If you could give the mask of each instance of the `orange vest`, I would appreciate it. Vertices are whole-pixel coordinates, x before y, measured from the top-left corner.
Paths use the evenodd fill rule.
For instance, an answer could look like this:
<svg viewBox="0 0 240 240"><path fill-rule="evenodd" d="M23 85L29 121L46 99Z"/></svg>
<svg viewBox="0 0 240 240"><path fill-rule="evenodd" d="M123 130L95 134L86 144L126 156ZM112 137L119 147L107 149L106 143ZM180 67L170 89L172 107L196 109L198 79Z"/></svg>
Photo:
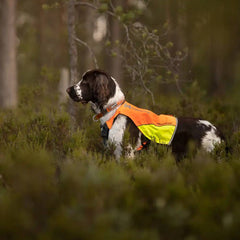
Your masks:
<svg viewBox="0 0 240 240"><path fill-rule="evenodd" d="M142 109L135 106L125 101L116 111L115 113L106 123L109 129L112 127L114 119L120 114L124 115L130 118L138 128L148 139L157 143L163 144L170 145L174 136L177 126L177 118L173 116L167 115L158 115L148 110Z"/></svg>

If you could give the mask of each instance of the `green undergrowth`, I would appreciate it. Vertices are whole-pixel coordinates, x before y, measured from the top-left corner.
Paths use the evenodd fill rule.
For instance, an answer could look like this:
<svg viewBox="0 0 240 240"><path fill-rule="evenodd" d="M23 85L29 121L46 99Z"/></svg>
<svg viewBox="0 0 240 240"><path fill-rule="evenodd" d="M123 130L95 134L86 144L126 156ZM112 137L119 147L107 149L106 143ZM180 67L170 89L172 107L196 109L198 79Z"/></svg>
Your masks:
<svg viewBox="0 0 240 240"><path fill-rule="evenodd" d="M89 108L78 107L75 113L77 117L73 118L66 111L64 105L61 109L50 106L33 106L24 98L24 104L20 104L19 109L12 111L1 111L0 117L0 239L7 239L105 239L184 239L188 240L207 239L239 239L240 213L240 192L239 188L240 176L240 133L238 129L238 121L233 119L237 111L226 111L226 105L217 102L207 105L203 103L194 103L191 107L188 99L181 101L174 101L169 109L163 107L162 111L169 111L182 113L196 111L221 125L226 133L230 128L232 133L227 136L231 151L226 155L224 146L219 146L214 153L209 154L202 151L190 150L189 156L177 165L170 149L162 146L152 145L149 150L136 155L135 159L128 159L123 156L117 164L110 151L104 152L101 140L99 124L92 121L92 115Z"/></svg>

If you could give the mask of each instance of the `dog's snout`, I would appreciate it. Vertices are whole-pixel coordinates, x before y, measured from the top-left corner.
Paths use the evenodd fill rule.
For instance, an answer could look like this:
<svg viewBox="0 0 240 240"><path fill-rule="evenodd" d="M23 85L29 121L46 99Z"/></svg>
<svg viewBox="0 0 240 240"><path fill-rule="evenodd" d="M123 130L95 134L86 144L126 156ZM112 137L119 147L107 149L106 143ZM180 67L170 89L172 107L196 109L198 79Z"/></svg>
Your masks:
<svg viewBox="0 0 240 240"><path fill-rule="evenodd" d="M66 93L67 91L68 95L71 91L71 87L70 87L66 89Z"/></svg>
<svg viewBox="0 0 240 240"><path fill-rule="evenodd" d="M67 87L66 91L72 100L73 99L74 101L78 101L76 102L80 101L80 98L78 97L74 88L74 86L72 86L68 88Z"/></svg>

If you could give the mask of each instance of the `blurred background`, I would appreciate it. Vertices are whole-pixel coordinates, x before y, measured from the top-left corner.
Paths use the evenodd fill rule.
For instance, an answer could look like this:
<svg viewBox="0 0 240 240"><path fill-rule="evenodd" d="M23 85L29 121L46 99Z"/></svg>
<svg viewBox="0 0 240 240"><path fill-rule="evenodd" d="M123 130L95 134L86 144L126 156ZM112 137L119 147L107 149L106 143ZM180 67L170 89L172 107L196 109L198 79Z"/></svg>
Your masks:
<svg viewBox="0 0 240 240"><path fill-rule="evenodd" d="M0 0L0 239L95 239L147 239L183 239L187 240L218 239L240 239L239 229L240 223L239 187L240 177L240 103L239 98L240 80L240 27L239 20L240 0L234 0L65 0ZM230 152L226 152L224 142L210 154L197 150L190 144L189 155L177 166L170 150L163 146L151 145L149 150L130 160L123 156L117 164L110 150L104 151L98 122L93 122L90 107L71 101L66 94L66 88L79 81L86 70L97 67L107 71L119 82L129 102L142 108L146 108L158 113L195 117L209 120L221 129L225 136ZM127 148L128 141L124 141L123 146Z"/></svg>
<svg viewBox="0 0 240 240"><path fill-rule="evenodd" d="M227 1L221 0L206 1L170 0L152 1L134 0L123 0L119 1L76 1L74 13L75 17L74 21L77 40L75 42L77 49L77 69L79 76L88 69L98 67L109 72L118 80L126 92L129 87L140 85L140 76L133 76L134 70L138 71L136 66L137 56L125 51L128 46L127 32L124 27L128 27L131 40L135 46L128 50L135 51L143 61L140 65L141 69L145 68L145 72L141 72L141 79L154 95L173 94L177 96L188 94L185 90L194 82L204 91L207 97L216 97L237 99L238 95L240 71L240 50L238 42L240 34L240 27L238 17L240 1L234 0ZM68 77L70 67L69 24L69 1L38 0L34 1L23 0L16 3L14 7L16 34L16 61L17 69L16 80L18 84L18 89L39 85L45 85L49 94L53 94L58 89L60 76L64 78ZM147 57L145 46L154 48L159 43L163 47L167 47L173 61L176 54L185 55L177 63L181 65L174 74L169 70L169 63L162 66L160 57ZM151 38L152 33L158 36L158 43L143 42L144 38ZM2 21L2 31L1 38L7 37L6 25L6 21ZM5 13L7 7L4 2L15 2L6 0L1 2L1 11ZM178 87L175 80L171 79L171 74L179 77ZM141 28L137 33L133 34L132 27ZM147 33L140 30L147 28ZM139 31L143 34L139 39ZM5 60L1 59L2 67ZM6 79L3 75L1 82ZM114 18L110 13L116 14ZM2 43L2 52L4 47ZM145 51L145 55L141 54ZM6 57L6 53L2 58Z"/></svg>

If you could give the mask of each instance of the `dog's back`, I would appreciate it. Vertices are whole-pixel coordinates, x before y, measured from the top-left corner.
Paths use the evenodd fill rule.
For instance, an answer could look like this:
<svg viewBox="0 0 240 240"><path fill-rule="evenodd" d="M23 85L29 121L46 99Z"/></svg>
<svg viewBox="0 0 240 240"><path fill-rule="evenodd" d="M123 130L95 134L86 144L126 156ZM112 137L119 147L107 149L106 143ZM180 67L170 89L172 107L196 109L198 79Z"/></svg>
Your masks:
<svg viewBox="0 0 240 240"><path fill-rule="evenodd" d="M205 120L203 120L192 118L179 117L178 120L178 127L174 138L172 142L172 150L175 155L176 155L177 159L181 159L187 152L188 148L190 142L193 142L197 147L202 148L208 152L210 152L214 149L216 145L221 143L224 139L223 135L222 134L219 129L217 129L214 125L209 122Z"/></svg>

